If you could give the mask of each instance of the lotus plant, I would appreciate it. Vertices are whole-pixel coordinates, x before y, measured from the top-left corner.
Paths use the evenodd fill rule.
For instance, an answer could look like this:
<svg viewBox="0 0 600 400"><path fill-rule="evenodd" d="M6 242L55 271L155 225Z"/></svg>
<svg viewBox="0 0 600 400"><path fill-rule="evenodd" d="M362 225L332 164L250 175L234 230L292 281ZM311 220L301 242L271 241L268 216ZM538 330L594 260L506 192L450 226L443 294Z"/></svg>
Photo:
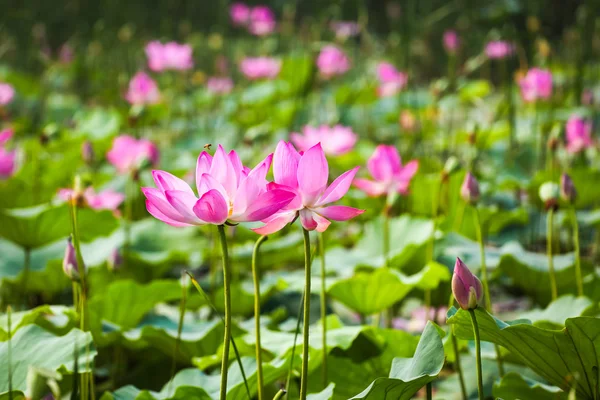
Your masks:
<svg viewBox="0 0 600 400"><path fill-rule="evenodd" d="M570 211L570 217L572 226L575 257L575 269L577 289L578 296L584 296L583 287L583 283L581 267L580 242L579 239L579 229L576 210L575 207L575 203L577 196L577 191L574 183L569 175L563 172L560 179L560 196L563 201L569 205Z"/></svg>
<svg viewBox="0 0 600 400"><path fill-rule="evenodd" d="M381 97L388 97L393 96L400 92L406 85L408 80L408 77L406 73L398 71L392 63L382 62L377 67L377 76L380 85L377 90L378 95Z"/></svg>
<svg viewBox="0 0 600 400"><path fill-rule="evenodd" d="M161 96L157 84L144 72L137 72L129 83L129 88L124 98L132 105L152 105L160 102Z"/></svg>
<svg viewBox="0 0 600 400"><path fill-rule="evenodd" d="M281 68L281 61L277 59L269 57L247 57L240 63L240 70L244 75L247 78L251 80L268 79L274 79L279 75Z"/></svg>
<svg viewBox="0 0 600 400"><path fill-rule="evenodd" d="M485 52L486 56L490 59L503 59L513 54L514 50L514 45L506 41L498 40L494 41L491 41L486 44L485 48Z"/></svg>
<svg viewBox="0 0 600 400"><path fill-rule="evenodd" d="M8 179L14 174L16 169L17 151L15 150L9 150L4 147L11 139L14 133L13 129L6 129L0 132L0 180Z"/></svg>
<svg viewBox="0 0 600 400"><path fill-rule="evenodd" d="M542 184L539 189L539 195L547 211L547 233L546 237L547 241L547 252L551 289L552 301L556 300L558 296L557 284L553 261L553 254L552 245L554 212L558 206L558 201L560 193L560 188L558 184L549 181Z"/></svg>
<svg viewBox="0 0 600 400"><path fill-rule="evenodd" d="M591 136L592 128L592 123L576 115L572 115L568 120L566 124L566 149L571 154L577 154L588 148L593 147L594 144Z"/></svg>
<svg viewBox="0 0 600 400"><path fill-rule="evenodd" d="M228 77L208 77L206 84L207 91L213 94L222 95L227 94L231 92L234 86L232 79Z"/></svg>
<svg viewBox="0 0 600 400"><path fill-rule="evenodd" d="M271 34L275 30L276 26L276 21L275 16L270 8L266 6L257 6L252 8L249 15L249 20L248 31L252 34L256 36L265 36Z"/></svg>
<svg viewBox="0 0 600 400"><path fill-rule="evenodd" d="M325 79L330 79L334 77L342 75L350 69L350 60L342 50L333 45L326 45L320 52L316 62L320 75Z"/></svg>
<svg viewBox="0 0 600 400"><path fill-rule="evenodd" d="M98 193L91 187L87 187L83 193L76 193L76 189L61 189L58 194L59 198L65 201L71 201L82 196L85 205L89 206L91 209L100 210L107 210L116 211L121 204L125 199L124 195L111 189L108 189Z"/></svg>
<svg viewBox="0 0 600 400"><path fill-rule="evenodd" d="M347 153L352 150L357 141L358 137L353 131L351 127L336 125L332 127L325 125L315 127L307 125L303 128L302 133L291 133L290 138L294 145L302 151L306 151L315 145L320 143L326 155L339 156Z"/></svg>
<svg viewBox="0 0 600 400"><path fill-rule="evenodd" d="M158 41L151 41L146 45L145 50L148 61L148 66L152 71L159 72L170 70L182 71L191 69L193 66L193 51L190 45L184 44L180 44L176 42L169 42L164 44Z"/></svg>
<svg viewBox="0 0 600 400"><path fill-rule="evenodd" d="M553 82L552 74L547 70L536 68L532 68L527 72L526 76L519 81L522 97L525 102L534 102L538 100L548 100L552 96Z"/></svg>
<svg viewBox="0 0 600 400"><path fill-rule="evenodd" d="M10 84L6 83L0 82L0 107L3 106L8 105L13 99L15 95L15 89Z"/></svg>

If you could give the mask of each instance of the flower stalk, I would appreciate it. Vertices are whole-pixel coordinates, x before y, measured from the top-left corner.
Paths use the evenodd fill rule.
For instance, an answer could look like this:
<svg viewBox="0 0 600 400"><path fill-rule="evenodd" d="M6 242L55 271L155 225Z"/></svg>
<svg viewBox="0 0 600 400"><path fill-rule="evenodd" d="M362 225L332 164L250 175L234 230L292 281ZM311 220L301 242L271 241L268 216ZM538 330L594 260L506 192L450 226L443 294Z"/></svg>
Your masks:
<svg viewBox="0 0 600 400"><path fill-rule="evenodd" d="M308 385L308 369L309 347L310 306L311 288L311 263L310 240L309 231L303 228L305 264L305 283L303 311L303 336L302 359L300 395L300 400L306 400Z"/></svg>
<svg viewBox="0 0 600 400"><path fill-rule="evenodd" d="M481 350L480 335L477 319L475 313L475 309L468 309L469 313L471 317L473 330L475 339L476 349L476 354L477 376L478 388L479 400L484 400L484 396L482 374Z"/></svg>
<svg viewBox="0 0 600 400"><path fill-rule="evenodd" d="M224 315L225 324L223 346L223 351L221 369L220 393L219 400L226 400L227 390L228 367L231 336L231 303L230 280L230 273L231 275L228 253L227 243L224 225L217 225L218 229L221 246L222 256L223 275L224 295Z"/></svg>
<svg viewBox="0 0 600 400"><path fill-rule="evenodd" d="M264 382L262 364L261 332L261 326L260 322L261 308L260 285L260 273L258 263L257 264L259 249L261 244L268 240L268 236L262 236L259 237L255 244L252 256L252 271L254 287L254 305L255 327L256 343L255 348L257 363L257 395L258 400L264 400Z"/></svg>
<svg viewBox="0 0 600 400"><path fill-rule="evenodd" d="M553 261L553 249L552 245L553 241L553 228L554 212L554 208L551 206L548 210L547 221L547 253L549 269L552 301L556 300L558 296L557 284Z"/></svg>
<svg viewBox="0 0 600 400"><path fill-rule="evenodd" d="M327 308L326 285L326 269L325 246L325 234L323 231L319 236L320 240L320 244L319 248L320 250L321 268L320 272L321 276L320 305L321 312L322 334L323 359L322 364L322 371L323 387L327 387L327 358L328 354L327 345Z"/></svg>

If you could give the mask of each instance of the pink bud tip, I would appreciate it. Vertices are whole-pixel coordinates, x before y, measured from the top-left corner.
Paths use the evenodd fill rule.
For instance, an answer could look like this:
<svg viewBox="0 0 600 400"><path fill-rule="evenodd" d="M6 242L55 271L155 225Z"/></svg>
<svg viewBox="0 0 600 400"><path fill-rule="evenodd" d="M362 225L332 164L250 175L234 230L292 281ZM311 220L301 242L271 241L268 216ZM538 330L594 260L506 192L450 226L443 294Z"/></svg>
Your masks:
<svg viewBox="0 0 600 400"><path fill-rule="evenodd" d="M452 291L455 298L459 305L463 309L475 309L482 300L483 292L482 285L478 278L474 275L471 272L465 264L458 258L456 259L452 281Z"/></svg>

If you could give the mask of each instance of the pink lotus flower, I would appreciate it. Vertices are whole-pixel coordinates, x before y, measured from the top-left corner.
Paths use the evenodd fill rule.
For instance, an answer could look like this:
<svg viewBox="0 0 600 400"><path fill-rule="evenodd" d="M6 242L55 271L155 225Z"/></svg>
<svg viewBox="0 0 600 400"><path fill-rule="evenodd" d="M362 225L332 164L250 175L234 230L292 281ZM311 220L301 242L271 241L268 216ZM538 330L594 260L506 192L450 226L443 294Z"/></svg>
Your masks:
<svg viewBox="0 0 600 400"><path fill-rule="evenodd" d="M358 138L351 128L340 125L336 125L332 127L326 125L322 125L318 127L306 126L303 129L303 134L297 133L291 133L290 137L295 146L302 151L306 151L315 145L320 143L326 155L331 155L336 156L344 154L352 150Z"/></svg>
<svg viewBox="0 0 600 400"><path fill-rule="evenodd" d="M294 193L279 187L268 185L266 178L272 159L271 154L252 170L243 166L236 152L225 153L223 147L219 145L214 157L205 152L200 153L196 168L196 185L198 197L186 182L164 171L152 171L157 188L141 188L146 198L147 211L156 218L172 226L182 226L212 224L221 225L227 222L234 223L259 221L268 218L292 201Z"/></svg>
<svg viewBox="0 0 600 400"><path fill-rule="evenodd" d="M406 84L408 79L407 74L400 72L391 64L386 62L381 62L377 67L377 74L380 85L378 89L378 95L381 97L386 97L396 95Z"/></svg>
<svg viewBox="0 0 600 400"><path fill-rule="evenodd" d="M83 197L88 206L93 209L100 210L116 210L124 200L125 196L121 193L109 189L99 193L96 193L92 187L88 187L83 193ZM71 201L77 195L73 189L60 189L58 193L59 198L64 201Z"/></svg>
<svg viewBox="0 0 600 400"><path fill-rule="evenodd" d="M523 99L526 102L532 102L541 99L548 99L551 97L553 88L552 75L549 71L532 67L527 73L525 77L519 82Z"/></svg>
<svg viewBox="0 0 600 400"><path fill-rule="evenodd" d="M159 158L159 152L157 148L151 141L144 139L137 139L128 135L122 135L114 139L112 147L107 154L107 160L116 167L117 171L122 174L138 170L146 163L157 165Z"/></svg>
<svg viewBox="0 0 600 400"><path fill-rule="evenodd" d="M483 296L483 291L482 284L476 276L472 274L466 265L458 258L457 258L454 269L452 280L452 292L460 307L464 309L475 309L481 301Z"/></svg>
<svg viewBox="0 0 600 400"><path fill-rule="evenodd" d="M252 80L261 79L274 79L279 75L281 68L281 61L274 58L266 57L245 57L240 64L240 70L247 78Z"/></svg>
<svg viewBox="0 0 600 400"><path fill-rule="evenodd" d="M390 145L379 145L367 163L367 167L374 181L366 179L356 179L354 185L371 197L376 197L384 195L390 195L394 193L406 194L411 180L418 170L418 161L414 160L409 162L403 168L400 156L396 148Z"/></svg>
<svg viewBox="0 0 600 400"><path fill-rule="evenodd" d="M11 177L14 173L16 169L16 150L8 150L3 147L12 137L14 133L12 129L6 129L0 132L0 179L6 179Z"/></svg>
<svg viewBox="0 0 600 400"><path fill-rule="evenodd" d="M266 6L256 6L250 11L248 31L254 35L259 36L264 36L270 34L275 30L276 24L275 16L270 8Z"/></svg>
<svg viewBox="0 0 600 400"><path fill-rule="evenodd" d="M231 5L230 10L230 16L232 21L234 25L239 26L243 26L247 24L249 20L250 16L250 8L246 5L242 3L236 2Z"/></svg>
<svg viewBox="0 0 600 400"><path fill-rule="evenodd" d="M514 46L509 42L498 40L500 41L494 41L488 42L485 48L485 52L486 56L490 59L502 59L513 54L514 50Z"/></svg>
<svg viewBox="0 0 600 400"><path fill-rule="evenodd" d="M269 218L262 220L267 225L253 230L262 235L270 234L280 230L299 216L302 226L307 230L325 231L331 223L329 220L340 221L346 221L361 214L365 211L347 206L326 206L340 199L347 193L359 166L344 173L327 186L329 172L326 158L320 144L315 145L302 154L297 152L291 143L280 141L274 155L274 186L288 190L294 193L293 200L283 209Z"/></svg>
<svg viewBox="0 0 600 400"><path fill-rule="evenodd" d="M477 180L471 173L472 172L467 172L464 179L460 189L460 194L463 200L468 203L472 204L476 204L479 199L480 195L479 184Z"/></svg>
<svg viewBox="0 0 600 400"><path fill-rule="evenodd" d="M160 93L155 81L150 78L145 72L139 72L130 80L128 91L125 97L128 102L133 105L146 105L155 104L160 101Z"/></svg>
<svg viewBox="0 0 600 400"><path fill-rule="evenodd" d="M8 142L13 136L14 135L14 131L12 129L8 128L1 131L0 132L0 146L2 146Z"/></svg>
<svg viewBox="0 0 600 400"><path fill-rule="evenodd" d="M360 26L356 22L346 21L335 21L337 22L332 22L330 26L332 31L334 32L338 40L345 40L350 37L354 37L360 33Z"/></svg>
<svg viewBox="0 0 600 400"><path fill-rule="evenodd" d="M12 100L14 98L15 92L14 88L9 84L0 82L0 106L3 106L9 104Z"/></svg>
<svg viewBox="0 0 600 400"><path fill-rule="evenodd" d="M214 94L225 94L230 93L234 86L232 79L228 77L209 77L206 85L208 91Z"/></svg>
<svg viewBox="0 0 600 400"><path fill-rule="evenodd" d="M148 65L151 70L159 72L167 70L187 70L193 68L192 49L190 45L180 44L174 42L170 42L163 44L158 41L152 41L146 45L145 51L148 58Z"/></svg>
<svg viewBox="0 0 600 400"><path fill-rule="evenodd" d="M331 78L335 76L342 75L350 69L350 61L344 52L335 46L329 45L323 48L319 54L316 63L322 77L327 78Z"/></svg>
<svg viewBox="0 0 600 400"><path fill-rule="evenodd" d="M578 153L594 145L591 135L592 129L592 123L575 115L569 118L566 125L566 137L567 145L566 147L568 152L573 154Z"/></svg>
<svg viewBox="0 0 600 400"><path fill-rule="evenodd" d="M448 53L452 53L452 54L456 52L460 44L460 40L458 35L456 31L452 30L448 30L444 32L443 37L443 44L445 49Z"/></svg>

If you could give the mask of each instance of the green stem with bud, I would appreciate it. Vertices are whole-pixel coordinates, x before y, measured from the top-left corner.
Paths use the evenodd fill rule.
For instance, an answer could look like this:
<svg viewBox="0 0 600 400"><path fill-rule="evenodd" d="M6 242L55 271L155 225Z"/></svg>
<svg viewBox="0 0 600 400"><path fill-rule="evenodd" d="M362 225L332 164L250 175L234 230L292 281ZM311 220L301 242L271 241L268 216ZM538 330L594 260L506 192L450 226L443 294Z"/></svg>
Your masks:
<svg viewBox="0 0 600 400"><path fill-rule="evenodd" d="M553 261L553 251L552 247L553 239L553 228L554 212L554 208L550 207L548 211L547 222L547 253L550 278L552 301L556 300L558 296L557 284Z"/></svg>
<svg viewBox="0 0 600 400"><path fill-rule="evenodd" d="M224 295L224 317L225 323L221 369L220 392L219 400L226 400L227 390L228 367L231 336L231 307L230 274L231 274L225 230L224 225L218 225L218 229L221 246L222 256L223 275Z"/></svg>
<svg viewBox="0 0 600 400"><path fill-rule="evenodd" d="M482 374L481 350L480 335L477 319L475 313L475 309L468 309L469 313L471 317L473 330L475 339L476 349L476 358L477 370L478 388L479 400L484 400L484 396Z"/></svg>
<svg viewBox="0 0 600 400"><path fill-rule="evenodd" d="M260 273L257 261L259 249L262 243L268 240L268 236L260 236L255 244L252 256L252 271L254 287L254 306L255 328L256 341L255 348L257 363L257 395L258 400L263 400L264 383L262 364L261 333L260 315L261 313L260 282Z"/></svg>

